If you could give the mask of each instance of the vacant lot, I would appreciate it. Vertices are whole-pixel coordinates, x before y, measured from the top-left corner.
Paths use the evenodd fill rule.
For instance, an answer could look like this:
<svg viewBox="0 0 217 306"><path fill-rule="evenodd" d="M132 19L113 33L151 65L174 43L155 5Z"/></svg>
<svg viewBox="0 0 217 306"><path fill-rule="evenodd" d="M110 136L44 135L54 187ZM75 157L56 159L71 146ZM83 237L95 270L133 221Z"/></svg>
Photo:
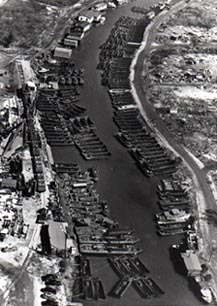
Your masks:
<svg viewBox="0 0 217 306"><path fill-rule="evenodd" d="M50 26L50 21L52 20L53 16L43 3L41 4L34 0L30 1L20 1L10 0L2 7L0 7L0 45L7 48L15 45L22 48L28 48L37 45L38 37L40 33Z"/></svg>

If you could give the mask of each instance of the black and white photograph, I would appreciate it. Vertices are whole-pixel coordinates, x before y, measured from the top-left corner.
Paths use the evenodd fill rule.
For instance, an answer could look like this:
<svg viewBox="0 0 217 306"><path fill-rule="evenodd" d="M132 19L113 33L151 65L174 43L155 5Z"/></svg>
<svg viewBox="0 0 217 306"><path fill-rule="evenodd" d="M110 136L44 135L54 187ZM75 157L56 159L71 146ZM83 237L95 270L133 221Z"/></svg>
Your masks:
<svg viewBox="0 0 217 306"><path fill-rule="evenodd" d="M0 306L190 306L217 305L217 0L0 0Z"/></svg>

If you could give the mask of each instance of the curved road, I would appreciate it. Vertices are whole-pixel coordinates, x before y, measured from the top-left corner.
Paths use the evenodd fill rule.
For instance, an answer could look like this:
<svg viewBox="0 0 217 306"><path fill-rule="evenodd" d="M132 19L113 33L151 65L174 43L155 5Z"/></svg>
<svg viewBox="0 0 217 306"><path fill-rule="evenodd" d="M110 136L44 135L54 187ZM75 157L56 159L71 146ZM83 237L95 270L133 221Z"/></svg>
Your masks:
<svg viewBox="0 0 217 306"><path fill-rule="evenodd" d="M134 67L134 78L132 82L132 88L136 91L137 97L142 105L146 116L153 125L155 129L161 136L161 137L166 139L168 143L183 159L193 174L195 178L194 180L197 193L200 192L205 202L204 203L206 208L215 209L216 207L216 202L207 182L206 177L203 171L198 166L194 159L187 153L182 145L178 143L173 139L173 135L168 131L164 122L158 115L152 106L147 99L145 91L146 90L144 81L143 77L144 71L144 64L151 50L151 46L155 34L154 33L157 27L167 18L169 14L184 7L185 3L181 2L169 11L165 13L165 12L156 17L152 24L148 29L145 34L146 42L143 49L138 56L137 62ZM211 237L206 237L209 239Z"/></svg>

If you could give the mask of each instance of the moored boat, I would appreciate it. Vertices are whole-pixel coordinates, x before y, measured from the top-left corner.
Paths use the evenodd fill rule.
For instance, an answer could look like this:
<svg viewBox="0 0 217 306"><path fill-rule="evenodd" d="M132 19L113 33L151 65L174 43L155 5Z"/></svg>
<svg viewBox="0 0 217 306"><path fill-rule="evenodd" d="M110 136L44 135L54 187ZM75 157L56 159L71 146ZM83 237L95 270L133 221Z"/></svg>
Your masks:
<svg viewBox="0 0 217 306"><path fill-rule="evenodd" d="M140 240L137 237L133 236L125 236L123 235L118 237L116 236L98 235L81 235L83 236L79 236L79 241L80 243L89 244L97 244L116 245L135 244Z"/></svg>
<svg viewBox="0 0 217 306"><path fill-rule="evenodd" d="M86 244L80 244L79 247L81 253L85 254L106 255L104 254L111 255L122 255L126 254L131 255L136 255L142 252L142 250L137 247L130 245L123 245L119 246L111 245L108 246L103 244L92 244L94 245Z"/></svg>
<svg viewBox="0 0 217 306"><path fill-rule="evenodd" d="M118 282L111 292L110 294L116 297L121 298L126 292L131 285L132 283L132 278L128 277L125 277L118 281Z"/></svg>
<svg viewBox="0 0 217 306"><path fill-rule="evenodd" d="M183 223L187 221L191 217L191 213L188 212L188 213L183 210L175 209L175 208L168 211L166 211L156 214L157 223L160 224L166 224L179 223Z"/></svg>
<svg viewBox="0 0 217 306"><path fill-rule="evenodd" d="M189 230L187 229L180 228L178 229L171 229L173 230L165 229L159 229L158 232L161 236L165 236L174 235L183 234L187 232Z"/></svg>

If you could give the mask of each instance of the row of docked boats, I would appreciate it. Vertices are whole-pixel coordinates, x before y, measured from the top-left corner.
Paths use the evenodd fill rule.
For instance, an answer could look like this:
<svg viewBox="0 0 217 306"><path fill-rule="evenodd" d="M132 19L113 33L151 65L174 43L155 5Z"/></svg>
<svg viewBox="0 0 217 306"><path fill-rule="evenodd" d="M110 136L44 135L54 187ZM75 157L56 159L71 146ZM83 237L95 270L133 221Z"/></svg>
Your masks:
<svg viewBox="0 0 217 306"><path fill-rule="evenodd" d="M149 275L149 271L144 265L138 257L124 256L121 257L114 257L109 259L110 264L119 277L120 277L118 281L114 286L110 292L110 295L120 298L124 295L131 286L132 284L135 289L142 298L158 297L165 292L151 279Z"/></svg>
<svg viewBox="0 0 217 306"><path fill-rule="evenodd" d="M119 277L132 276L145 276L149 275L150 272L138 257L133 256L122 256L120 257L113 257L108 259L110 264Z"/></svg>
<svg viewBox="0 0 217 306"><path fill-rule="evenodd" d="M107 202L100 199L99 195L94 188L94 183L97 179L95 170L91 169L87 171L83 171L78 167L73 166L73 171L67 171L68 176L70 177L69 182L65 185L64 189L67 200L68 212L74 224L74 229L77 239L79 250L81 254L96 255L121 255L125 254L132 255L139 254L142 250L138 248L137 244L139 240L134 234L133 230L127 227L120 226L119 223L111 218ZM59 166L55 166L59 169L64 164Z"/></svg>
<svg viewBox="0 0 217 306"><path fill-rule="evenodd" d="M109 294L112 296L119 298L123 297L132 284L133 286L142 298L146 298L157 297L164 293L163 292L160 288L151 278L141 277L131 277L127 276L118 280L118 281L112 289Z"/></svg>
<svg viewBox="0 0 217 306"><path fill-rule="evenodd" d="M142 298L158 297L163 294L164 294L164 291L157 285L155 281L154 281L150 278L141 277L139 278L133 279L133 284L135 288Z"/></svg>
<svg viewBox="0 0 217 306"><path fill-rule="evenodd" d="M80 235L79 242L85 244L93 244L97 242L97 244L103 244L108 245L115 244L113 245L128 244L132 244L132 245L140 241L139 240L137 237L133 236L126 235L122 234L118 235L106 233L107 234L102 235L98 234L99 235Z"/></svg>
<svg viewBox="0 0 217 306"><path fill-rule="evenodd" d="M106 244L100 244L97 242L94 244L80 244L79 248L81 253L83 254L107 255L120 255L127 254L132 255L139 254L141 251L142 250L133 245L125 243L126 244L110 244L112 243Z"/></svg>
<svg viewBox="0 0 217 306"><path fill-rule="evenodd" d="M117 22L113 28L110 35L105 43L101 47L99 59L100 60L99 67L102 71L102 83L110 88L109 92L114 110L114 120L120 132L115 136L121 143L128 148L135 160L137 165L146 176L161 175L169 175L175 172L181 159L171 157L166 148L161 145L148 129L145 121L136 105L132 95L129 79L132 56L126 55L130 46L135 46L134 53L139 46L142 40L144 31L149 21L146 17L140 19L140 20L129 17L121 17ZM123 54L121 55L115 54L120 50Z"/></svg>
<svg viewBox="0 0 217 306"><path fill-rule="evenodd" d="M85 299L86 300L103 300L105 299L105 295L104 288L102 283L98 277L92 277L90 262L85 256L80 256L80 255L75 257L75 265L73 273L74 280L72 290L72 295L77 297L81 297Z"/></svg>
<svg viewBox="0 0 217 306"><path fill-rule="evenodd" d="M75 103L79 101L80 95L78 90L77 87L73 86L65 86L64 88L60 87L59 88L57 93L58 95L58 101L60 105L66 107L64 106L69 105L73 106L73 104L77 105L77 107L79 106Z"/></svg>
<svg viewBox="0 0 217 306"><path fill-rule="evenodd" d="M78 101L79 95L76 85L78 84L68 80L71 78L82 80L84 76L84 69L75 69L74 64L69 59L67 62L60 59L49 63L42 59L37 65L43 65L46 72L43 75L43 82L50 80L54 87L41 89L37 101L37 107L40 112L41 122L43 128L48 142L51 146L58 146L73 145L75 144L84 159L89 160L107 159L111 154L100 138L96 135L94 123L92 121L88 116L83 115L86 109L83 107L74 103ZM46 69L46 65L50 66ZM41 74L38 75L42 78Z"/></svg>
<svg viewBox="0 0 217 306"><path fill-rule="evenodd" d="M113 88L118 86L118 88L130 88L130 86L127 73L126 73L131 61L131 57L140 44L143 36L144 30L148 22L146 18L139 19L131 17L122 16L115 24L108 38L104 44L99 48L101 48L99 56L100 61L98 67L98 68L102 70L102 84ZM134 52L128 52L129 47L132 48ZM118 59L122 59L121 63Z"/></svg>
<svg viewBox="0 0 217 306"><path fill-rule="evenodd" d="M80 170L79 169L79 168L77 164L73 163L67 164L69 163L55 163L53 167L56 173L59 174L74 173Z"/></svg>
<svg viewBox="0 0 217 306"><path fill-rule="evenodd" d="M156 218L157 222L160 226L174 224L179 223L183 223L187 222L190 218L191 217L191 213L183 210L175 209L175 208L168 211L161 212L156 214Z"/></svg>
<svg viewBox="0 0 217 306"><path fill-rule="evenodd" d="M67 119L71 116L80 115L85 109L75 104L79 99L79 93L76 87L71 85L61 86L59 81L63 75L67 71L73 72L74 66L69 63L66 70L66 63L63 62L53 61L45 56L40 57L36 57L34 63L36 67L37 76L40 83L38 93L36 99L36 107L40 115L40 122L45 134L48 144L52 146L69 146L74 145L73 139L67 125ZM69 111L68 107L73 104Z"/></svg>
<svg viewBox="0 0 217 306"><path fill-rule="evenodd" d="M112 255L121 255L126 254L133 255L138 254L142 251L136 245L140 240L132 234L134 233L130 229L121 227L117 224L104 227L106 226L98 226L78 227L74 228L77 235L79 243L80 252L84 254Z"/></svg>
<svg viewBox="0 0 217 306"><path fill-rule="evenodd" d="M77 117L73 118L70 119L71 127L72 128L74 133L79 132L86 131L96 129L91 119L87 116L75 116Z"/></svg>
<svg viewBox="0 0 217 306"><path fill-rule="evenodd" d="M64 118L67 122L72 118L78 117L82 115L85 112L86 108L75 103L72 104L67 102L67 99L64 99L64 104L62 101L58 103L61 105L61 112ZM68 127L70 131L70 127L68 125Z"/></svg>
<svg viewBox="0 0 217 306"><path fill-rule="evenodd" d="M158 189L159 203L160 208L164 210L168 209L177 208L187 210L189 210L191 207L189 195L182 187L179 181L172 179L167 179L162 180L162 185L158 185Z"/></svg>
<svg viewBox="0 0 217 306"><path fill-rule="evenodd" d="M81 132L74 134L73 138L76 146L78 148L82 155L86 160L105 159L109 158L111 154L108 150L107 146L103 143L101 139L98 137L93 129L84 129Z"/></svg>
<svg viewBox="0 0 217 306"><path fill-rule="evenodd" d="M104 300L105 298L105 294L104 289L102 283L97 277L90 279L84 279L82 280L83 296L85 300Z"/></svg>
<svg viewBox="0 0 217 306"><path fill-rule="evenodd" d="M133 97L130 101L129 99L131 95L130 91L126 97L126 93L127 92L123 93L124 101L127 97L127 105L126 102L122 105L114 106L115 109L114 114L114 120L118 127L120 132L116 136L119 142L129 149L131 154L135 160L137 165L144 174L149 177L155 175L168 175L174 173L176 170L179 160L175 158L171 158L168 153L166 149L160 145L154 136L149 132L145 122L138 109L133 103ZM116 101L118 98L121 102L121 93L114 91L110 91L110 95L112 100ZM114 105L116 104L114 101Z"/></svg>
<svg viewBox="0 0 217 306"><path fill-rule="evenodd" d="M67 127L66 122L63 116L59 115L59 108L54 95L45 89L39 92L36 103L36 106L39 112L40 121L46 137L48 144L55 146L62 145L62 146L69 145L74 145L72 137Z"/></svg>
<svg viewBox="0 0 217 306"><path fill-rule="evenodd" d="M186 233L190 229L192 228L194 221L193 215L188 194L183 190L179 182L172 179L166 179L162 180L162 184L158 186L159 206L163 210L155 215L157 224L157 229L159 234L163 236L170 235L174 235Z"/></svg>

